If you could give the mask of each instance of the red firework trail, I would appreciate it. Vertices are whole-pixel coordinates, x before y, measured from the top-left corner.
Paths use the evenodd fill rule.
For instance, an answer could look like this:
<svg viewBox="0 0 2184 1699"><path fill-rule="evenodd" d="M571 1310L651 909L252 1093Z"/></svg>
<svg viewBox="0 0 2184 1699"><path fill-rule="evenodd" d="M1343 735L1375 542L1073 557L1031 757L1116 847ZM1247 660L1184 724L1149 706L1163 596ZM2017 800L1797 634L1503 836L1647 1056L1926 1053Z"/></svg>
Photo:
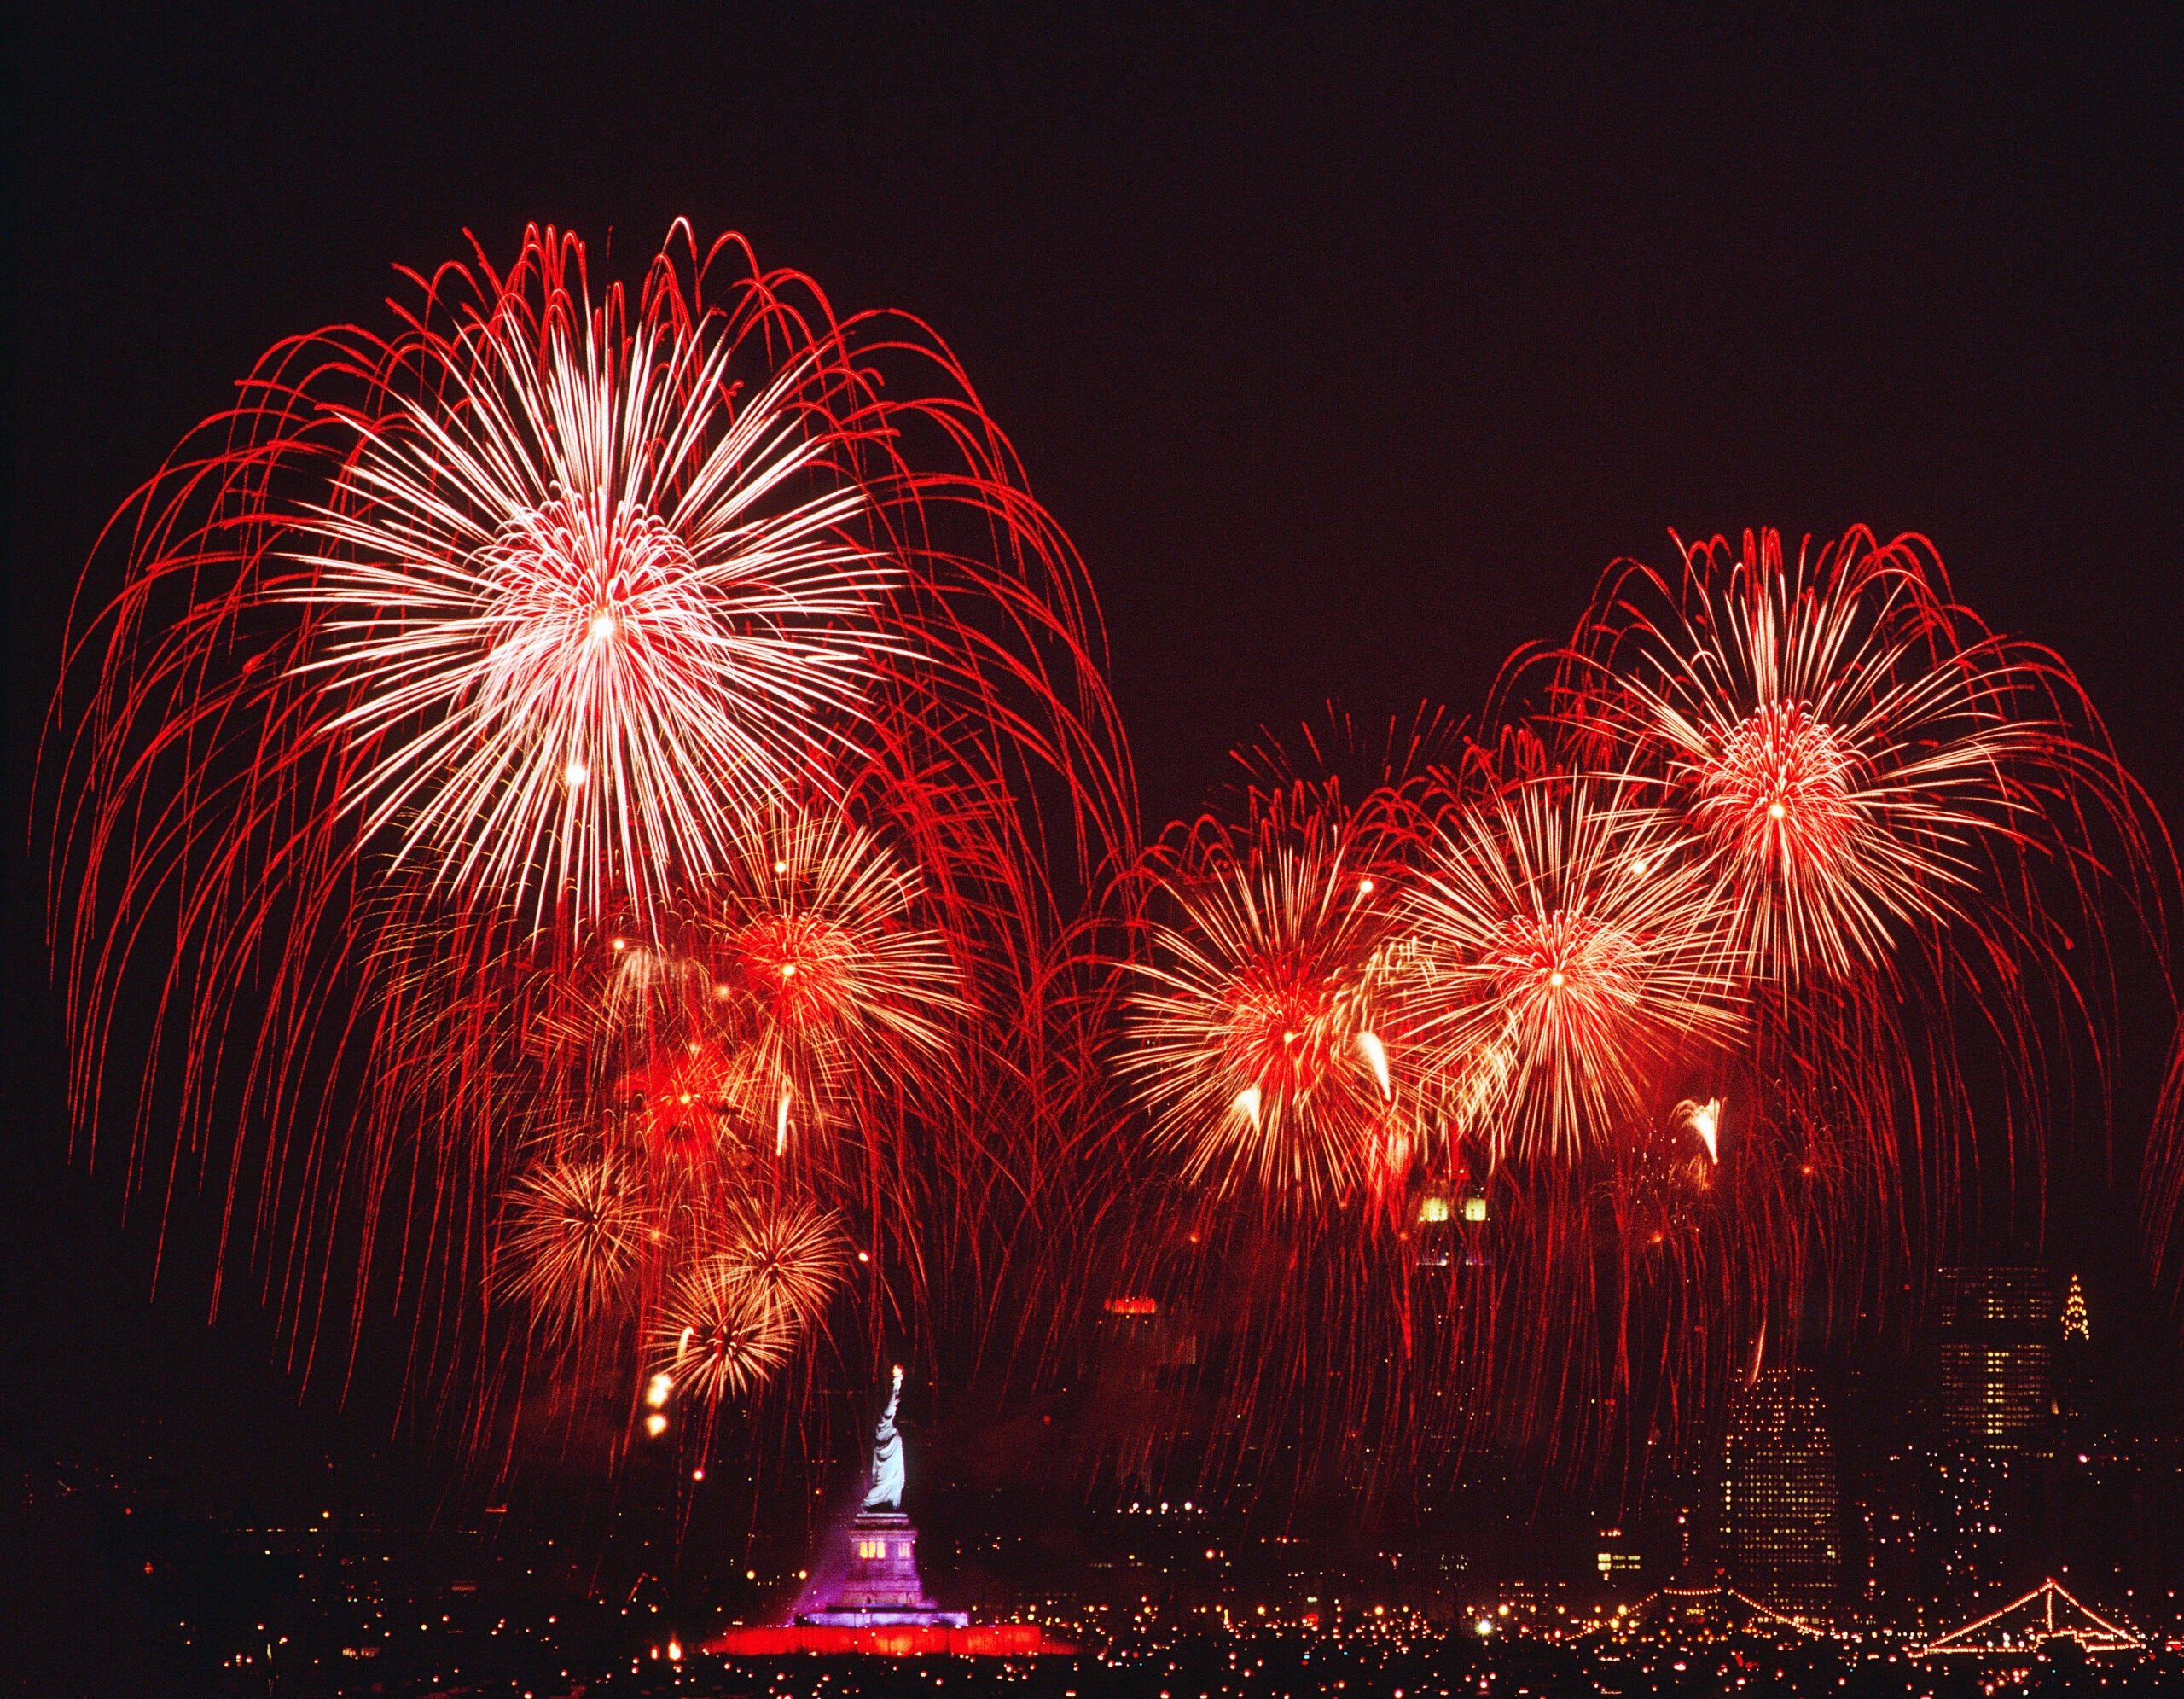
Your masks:
<svg viewBox="0 0 2184 1699"><path fill-rule="evenodd" d="M834 317L814 285L677 236L635 296L592 289L575 239L534 230L505 274L479 259L421 277L390 336L344 328L281 343L115 521L121 592L74 627L50 765L76 1126L94 1132L111 1061L139 1050L132 1183L209 1176L306 1362L327 1309L357 1337L380 1245L396 1245L423 1380L485 1364L489 1391L549 1372L615 1390L646 1429L818 1373L823 1348L941 1313L977 1316L967 1345L1062 1334L1106 1283L1170 1318L1159 1375L1106 1409L1141 1469L1196 1397L1223 1406L1211 1472L1298 1434L1308 1472L1380 1435L1357 1489L1485 1442L1577 1463L1700 1431L1757 1341L1788 1349L1810 1284L1862 1307L1885 1252L1932 1262L1971 1177L2037 1215L2037 1173L2082 1057L2103 1098L2117 1038L2103 915L2119 898L2162 951L2169 844L2066 666L1959 606L1930 544L1859 532L1790 561L1772 532L1685 549L1677 573L1618 564L1569 643L1512 666L1478 745L1453 750L1435 713L1362 790L1288 773L1142 852L1089 585L950 355L912 320ZM2148 1226L2164 1241L2184 1184L2179 1143L2158 1144ZM1072 935L1050 886L1110 875L1107 901Z"/></svg>
<svg viewBox="0 0 2184 1699"><path fill-rule="evenodd" d="M103 546L123 553L119 594L75 623L48 763L58 847L51 909L67 992L73 1116L88 1136L118 1071L137 1068L131 1185L209 1178L307 1361L328 1304L356 1332L378 1244L397 1245L423 1367L437 1374L480 1344L473 1316L496 1232L508 1271L496 1289L538 1310L548 1337L619 1304L717 1312L750 1285L673 1274L648 1249L673 1209L764 1198L766 1220L848 1219L864 1252L863 1328L919 1307L980 1231L996 1167L1036 1161L1040 1091L996 1093L993 1079L1046 1079L1039 987L1058 928L1050 874L1082 882L1136 842L1130 761L1100 668L1103 637L1083 569L947 350L916 321L880 313L839 320L809 279L760 269L737 237L701 253L680 225L635 293L594 288L575 237L533 230L505 272L485 260L412 275L391 335L341 327L281 342L111 524ZM712 1385L747 1388L778 1345L778 1305L741 1358L721 1347ZM1007 1103L968 1138L967 1103Z"/></svg>
<svg viewBox="0 0 2184 1699"><path fill-rule="evenodd" d="M1791 1351L1813 1282L1845 1313L1889 1314L1895 1255L1914 1273L1943 1256L1978 1184L2036 1220L2048 1123L2071 1124L2071 1057L2087 1058L2103 1105L2113 1039L2102 913L2119 899L2161 947L2168 841L2066 666L2050 652L1995 636L1957 603L1929 546L1856 533L1790 563L1773 533L1687 550L1681 579L1618 566L1571 643L1549 655L1544 715L1455 757L1431 748L1351 811L1305 786L1280 794L1287 844L1346 844L1358 818L1377 821L1370 910L1329 905L1331 856L1261 847L1263 795L1185 839L1222 855L1156 853L1124 906L1159 916L1141 929L1114 1076L1142 1118L1122 1121L1114 1155L1141 1178L1103 1266L1195 1343L1211 1452L1176 1466L1264 1474L1291 1439L1304 1472L1354 1465L1359 1434L1375 1434L1382 1481L1480 1444L1532 1446L1583 1471L1703 1432L1755 1350ZM1345 1062L1368 1029L1385 1057L1385 1108ZM1354 1207L1376 1149L1406 1153L1370 1210ZM1524 660L1498 696L1513 704L1540 668ZM1246 1175L1274 1207L1234 1207Z"/></svg>

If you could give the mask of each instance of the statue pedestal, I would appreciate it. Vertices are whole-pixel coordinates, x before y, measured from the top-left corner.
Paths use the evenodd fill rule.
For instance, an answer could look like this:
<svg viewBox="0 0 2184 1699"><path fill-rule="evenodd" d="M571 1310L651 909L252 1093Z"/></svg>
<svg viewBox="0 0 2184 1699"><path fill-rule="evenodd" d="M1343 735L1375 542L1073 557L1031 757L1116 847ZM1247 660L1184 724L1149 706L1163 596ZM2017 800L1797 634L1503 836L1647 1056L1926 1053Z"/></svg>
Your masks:
<svg viewBox="0 0 2184 1699"><path fill-rule="evenodd" d="M798 1624L833 1627L862 1627L905 1625L962 1627L967 1624L967 1613L942 1611L926 1596L915 1562L916 1532L907 1516L897 1512L867 1512L857 1516L851 1528L851 1562L839 1591L818 1609L798 1614Z"/></svg>

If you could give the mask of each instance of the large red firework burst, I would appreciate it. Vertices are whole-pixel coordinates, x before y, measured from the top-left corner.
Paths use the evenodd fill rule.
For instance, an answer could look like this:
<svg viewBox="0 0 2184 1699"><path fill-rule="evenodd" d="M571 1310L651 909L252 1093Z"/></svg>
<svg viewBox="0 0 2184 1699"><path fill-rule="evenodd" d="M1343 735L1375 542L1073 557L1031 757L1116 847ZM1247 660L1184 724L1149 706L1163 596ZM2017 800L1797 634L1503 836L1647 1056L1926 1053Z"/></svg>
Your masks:
<svg viewBox="0 0 2184 1699"><path fill-rule="evenodd" d="M945 1277L956 1238L977 1236L995 1164L1028 1162L1041 1094L1019 1090L968 1144L959 1109L988 1074L1043 1082L1037 992L1056 931L1049 854L1075 882L1134 841L1129 762L1101 672L1101 633L1081 568L948 351L915 321L880 313L839 320L809 279L758 268L740 238L701 251L681 226L632 291L595 288L574 236L532 230L507 270L476 260L415 276L389 335L340 327L278 344L108 528L124 558L119 593L77 624L55 720L56 937L68 984L73 1099L79 1126L96 1128L121 1018L148 1006L131 1178L197 1162L252 1204L232 1211L301 1335L322 1311L329 1269L368 1289L375 1240L398 1234L409 1299L474 1309L494 1233L507 1293L562 1331L615 1309L728 1300L630 1238L700 1256L676 1211L725 1222L851 1208L874 1283L908 1273L869 1324ZM972 1201L924 1243L933 1199L967 1177ZM419 1329L444 1359L467 1329Z"/></svg>
<svg viewBox="0 0 2184 1699"><path fill-rule="evenodd" d="M314 653L296 669L322 732L347 763L343 806L360 813L359 835L392 830L395 864L417 858L433 879L529 911L568 907L579 925L619 901L648 915L666 885L712 872L740 838L739 818L793 783L829 783L837 755L855 756L868 680L880 666L920 662L880 604L897 573L861 465L866 445L855 376L816 344L754 387L735 372L739 315L645 314L631 327L615 294L600 309L557 287L468 307L446 338L398 351L378 375L383 410L348 421L356 439L321 504L300 505L293 541L269 562L258 594L321 616Z"/></svg>
<svg viewBox="0 0 2184 1699"><path fill-rule="evenodd" d="M2070 876L2097 852L2091 834L2122 830L2132 864L2146 863L2140 801L2076 680L2053 652L1996 635L1954 600L1937 556L1915 536L1885 544L1856 530L1839 541L1786 560L1777 532L1745 533L1740 551L1719 538L1688 550L1676 581L1633 562L1609 573L1561 668L1561 713L1583 758L1650 778L1711 859L1730 904L1736 945L1751 976L1783 981L1887 963L1902 947L1958 921L1977 928L2022 891L2027 858L2053 860Z"/></svg>
<svg viewBox="0 0 2184 1699"><path fill-rule="evenodd" d="M2122 915L2162 952L2163 903L2175 876L2165 835L2070 669L2053 651L1996 633L1955 600L1939 558L1924 538L1879 538L1863 529L1790 556L1772 531L1690 546L1673 578L1629 562L1612 569L1556 673L1552 713L1577 759L1609 767L1653 789L1716 882L1729 918L1734 971L1752 988L1754 1062L1763 1078L1783 1078L1803 1056L1832 1054L1867 1134L1845 1146L1846 1196L1891 1216L1922 1219L1938 1256L1960 1203L1975 1208L1982 1143L2008 1194L1984 1200L2036 1231L2051 1132L2106 1126L2117 1038L2106 930ZM2097 1102L2068 1101L2071 1072L2082 1072Z"/></svg>

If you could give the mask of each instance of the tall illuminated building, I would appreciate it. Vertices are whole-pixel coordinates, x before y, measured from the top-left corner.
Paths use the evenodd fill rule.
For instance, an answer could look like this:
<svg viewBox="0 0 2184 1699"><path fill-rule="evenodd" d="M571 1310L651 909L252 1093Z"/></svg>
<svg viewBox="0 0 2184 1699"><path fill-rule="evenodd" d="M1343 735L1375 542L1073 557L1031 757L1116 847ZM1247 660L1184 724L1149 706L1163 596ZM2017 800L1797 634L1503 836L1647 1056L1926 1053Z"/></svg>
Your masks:
<svg viewBox="0 0 2184 1699"><path fill-rule="evenodd" d="M2071 1275L2061 1312L2061 1335L2054 1368L2054 1400L2059 1423L2059 1438L2069 1438L2074 1446L2088 1416L2093 1380L2089 1313L2079 1276Z"/></svg>
<svg viewBox="0 0 2184 1699"><path fill-rule="evenodd" d="M1937 1283L1932 1332L1940 1421L1944 1439L1977 1451L2042 1455L2051 1449L2055 1423L2054 1367L2059 1334L2054 1286L2048 1271L2030 1266L1942 1269Z"/></svg>
<svg viewBox="0 0 2184 1699"><path fill-rule="evenodd" d="M1786 1368L1768 1370L1740 1391L1732 1405L1724 1461L1721 1551L1733 1586L1774 1609L1807 1620L1826 1620L1834 1613L1839 1564L1835 1459L1823 1420L1822 1405L1808 1371Z"/></svg>

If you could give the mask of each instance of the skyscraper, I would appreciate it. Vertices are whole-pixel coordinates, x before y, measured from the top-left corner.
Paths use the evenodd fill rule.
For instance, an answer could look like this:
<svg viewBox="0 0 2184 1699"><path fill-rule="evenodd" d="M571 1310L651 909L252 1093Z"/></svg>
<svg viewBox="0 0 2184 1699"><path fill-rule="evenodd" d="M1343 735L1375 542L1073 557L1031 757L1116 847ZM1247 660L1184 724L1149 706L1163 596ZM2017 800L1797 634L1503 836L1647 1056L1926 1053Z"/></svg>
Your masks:
<svg viewBox="0 0 2184 1699"><path fill-rule="evenodd" d="M1978 1451L2043 1454L2051 1448L2054 1411L2053 1375L2059 1331L2054 1285L2046 1270L2030 1267L1949 1268L1940 1271L1936 1290L1933 1335L1940 1418L1944 1439Z"/></svg>
<svg viewBox="0 0 2184 1699"><path fill-rule="evenodd" d="M2061 1312L2061 1335L2053 1370L2054 1405L2058 1419L2057 1439L2069 1442L2062 1449L2074 1449L2088 1417L2093 1376L2089 1312L2079 1276L2071 1275Z"/></svg>
<svg viewBox="0 0 2184 1699"><path fill-rule="evenodd" d="M1839 1559L1834 1457L1822 1419L1822 1406L1808 1371L1786 1368L1767 1370L1740 1392L1731 1409L1723 1476L1722 1551L1733 1585L1769 1606L1793 1616L1826 1619L1834 1609Z"/></svg>

